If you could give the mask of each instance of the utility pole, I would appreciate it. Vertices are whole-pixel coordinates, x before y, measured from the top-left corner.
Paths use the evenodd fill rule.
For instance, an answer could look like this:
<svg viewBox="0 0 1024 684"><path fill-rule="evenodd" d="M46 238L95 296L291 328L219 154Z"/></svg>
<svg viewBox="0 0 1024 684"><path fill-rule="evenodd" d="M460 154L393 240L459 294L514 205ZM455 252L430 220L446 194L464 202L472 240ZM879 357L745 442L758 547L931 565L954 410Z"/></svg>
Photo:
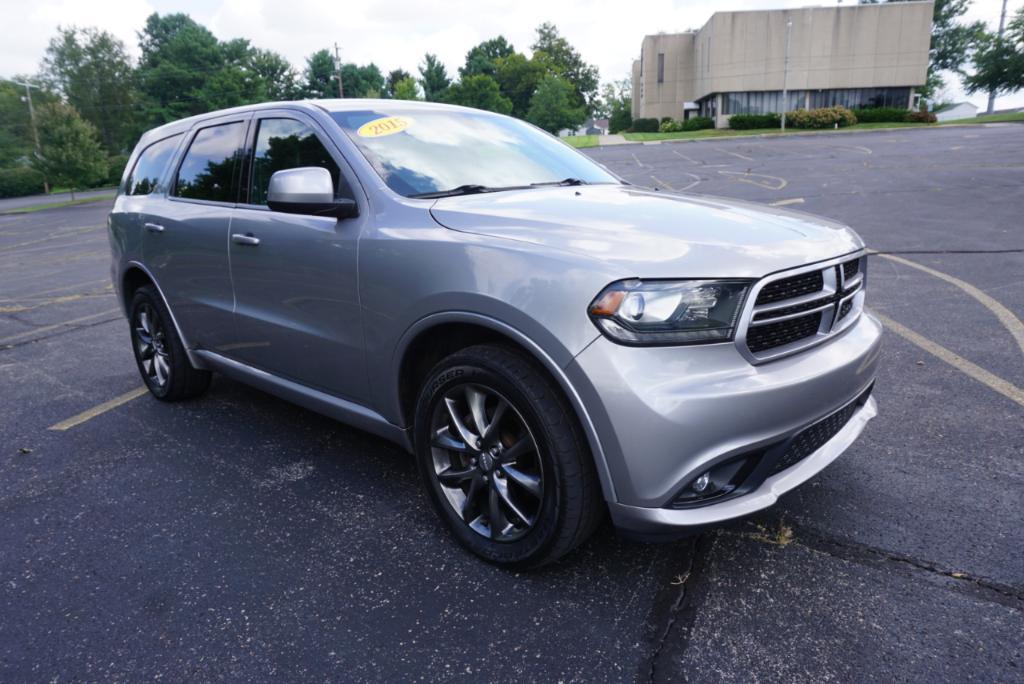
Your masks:
<svg viewBox="0 0 1024 684"><path fill-rule="evenodd" d="M1003 0L998 32L997 37L997 43L1001 43L1002 41L1004 31L1007 5L1007 0ZM996 97L996 91L992 89L989 93L986 113L993 115Z"/></svg>
<svg viewBox="0 0 1024 684"><path fill-rule="evenodd" d="M788 20L786 26L787 26L784 61L784 75L782 96L781 130L785 132L786 118L786 111L788 107L788 93L787 88L790 44L792 21Z"/></svg>
<svg viewBox="0 0 1024 684"><path fill-rule="evenodd" d="M339 98L344 98L342 78L342 64L340 58L340 49L336 41L334 45L335 49L338 80L338 94Z"/></svg>
<svg viewBox="0 0 1024 684"><path fill-rule="evenodd" d="M27 82L21 82L10 80L8 81L25 88L26 94L26 99L29 111L30 119L30 126L32 131L34 142L34 149L37 157L41 156L41 149L40 140L38 132L31 93L31 88L40 88ZM49 184L44 177L44 191L49 194Z"/></svg>

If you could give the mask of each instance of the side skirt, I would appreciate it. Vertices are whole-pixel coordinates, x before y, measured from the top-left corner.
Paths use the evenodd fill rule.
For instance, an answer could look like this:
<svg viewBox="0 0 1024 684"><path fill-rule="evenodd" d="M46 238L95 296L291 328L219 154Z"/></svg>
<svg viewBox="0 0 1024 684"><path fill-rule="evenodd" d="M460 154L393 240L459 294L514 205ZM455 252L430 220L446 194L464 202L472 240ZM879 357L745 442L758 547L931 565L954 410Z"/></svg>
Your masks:
<svg viewBox="0 0 1024 684"><path fill-rule="evenodd" d="M361 429L398 444L411 453L413 449L409 431L391 423L378 413L368 408L238 362L207 350L192 350L191 354L202 360L204 366L244 383L291 402L357 428Z"/></svg>

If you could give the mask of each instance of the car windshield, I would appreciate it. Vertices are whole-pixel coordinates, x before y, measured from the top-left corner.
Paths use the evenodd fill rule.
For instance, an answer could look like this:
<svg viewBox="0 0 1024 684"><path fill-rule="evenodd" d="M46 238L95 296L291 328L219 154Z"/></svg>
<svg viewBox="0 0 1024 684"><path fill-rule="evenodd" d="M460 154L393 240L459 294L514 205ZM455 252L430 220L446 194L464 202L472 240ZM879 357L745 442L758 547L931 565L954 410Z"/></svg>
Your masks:
<svg viewBox="0 0 1024 684"><path fill-rule="evenodd" d="M549 184L618 183L617 179L596 164L558 140L521 121L484 112L458 110L386 109L332 112L333 118L357 146L392 190L406 197L424 197L482 192Z"/></svg>

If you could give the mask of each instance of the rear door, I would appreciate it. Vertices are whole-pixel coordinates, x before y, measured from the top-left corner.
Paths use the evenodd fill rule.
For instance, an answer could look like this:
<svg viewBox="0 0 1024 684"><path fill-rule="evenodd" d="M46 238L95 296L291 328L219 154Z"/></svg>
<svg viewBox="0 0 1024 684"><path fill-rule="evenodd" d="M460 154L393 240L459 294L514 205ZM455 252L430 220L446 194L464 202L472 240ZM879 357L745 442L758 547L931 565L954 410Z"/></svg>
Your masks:
<svg viewBox="0 0 1024 684"><path fill-rule="evenodd" d="M167 196L146 221L144 249L145 262L161 287L178 322L191 345L223 352L234 338L233 315L234 300L228 261L228 244L230 223L237 200L244 144L250 114L202 122L189 134L187 145L171 179Z"/></svg>
<svg viewBox="0 0 1024 684"><path fill-rule="evenodd" d="M243 202L237 207L231 230L230 257L236 304L237 341L232 351L237 358L258 368L344 398L365 402L368 396L361 317L357 287L357 248L359 236L369 212L356 178L335 145L314 120L295 110L261 110L253 121ZM310 166L328 168L335 182L336 196L355 200L361 211L357 218L344 219L288 214L270 211L265 204L270 177L275 171Z"/></svg>

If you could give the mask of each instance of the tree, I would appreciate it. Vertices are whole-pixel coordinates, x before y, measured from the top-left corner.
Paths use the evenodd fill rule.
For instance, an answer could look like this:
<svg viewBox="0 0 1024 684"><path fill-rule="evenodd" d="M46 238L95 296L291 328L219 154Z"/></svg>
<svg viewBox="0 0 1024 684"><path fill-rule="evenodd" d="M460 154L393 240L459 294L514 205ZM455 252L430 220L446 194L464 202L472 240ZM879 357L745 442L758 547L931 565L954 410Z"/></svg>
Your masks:
<svg viewBox="0 0 1024 684"><path fill-rule="evenodd" d="M512 106L511 101L502 95L497 82L489 76L483 75L473 75L462 79L457 83L449 87L444 95L443 101L448 103L461 105L503 114L511 114Z"/></svg>
<svg viewBox="0 0 1024 684"><path fill-rule="evenodd" d="M1002 40L993 34L986 34L980 43L973 60L975 73L964 79L967 93L983 92L1010 93L1024 89L1024 8L1019 8L1008 25Z"/></svg>
<svg viewBox="0 0 1024 684"><path fill-rule="evenodd" d="M413 78L410 76L397 82L394 87L392 97L397 100L419 100L419 87Z"/></svg>
<svg viewBox="0 0 1024 684"><path fill-rule="evenodd" d="M931 99L942 90L944 83L941 71L951 71L961 76L964 76L964 66L969 62L973 49L983 35L985 27L983 22L975 22L968 24L963 24L958 21L968 11L971 0L934 0L932 30L929 54L929 64L926 85L919 90L926 99ZM860 4L876 4L881 0L861 0ZM903 2L911 0L882 0L890 2Z"/></svg>
<svg viewBox="0 0 1024 684"><path fill-rule="evenodd" d="M531 100L527 118L529 122L554 134L565 128L574 128L582 123L586 117L586 109L575 104L575 91L572 85L559 76L548 74L543 78Z"/></svg>
<svg viewBox="0 0 1024 684"><path fill-rule="evenodd" d="M380 97L384 91L385 79L379 68L373 63L363 66L358 66L352 63L342 65L341 73L345 98L361 98L368 97L373 98Z"/></svg>
<svg viewBox="0 0 1024 684"><path fill-rule="evenodd" d="M50 40L43 62L43 76L48 85L79 111L83 118L95 126L107 151L113 154L122 151L132 143L136 127L135 119L138 102L134 69L122 42L109 33L94 28L58 27L58 34Z"/></svg>
<svg viewBox="0 0 1024 684"><path fill-rule="evenodd" d="M51 103L38 108L37 119L40 135L40 155L33 158L33 166L38 170L53 184L70 186L73 200L75 189L89 187L105 178L108 169L105 155L98 139L96 127L84 120L72 106L61 103Z"/></svg>
<svg viewBox="0 0 1024 684"><path fill-rule="evenodd" d="M419 82L422 87L425 101L440 101L451 83L444 66L434 54L426 53L424 59L424 63L418 69L421 77Z"/></svg>
<svg viewBox="0 0 1024 684"><path fill-rule="evenodd" d="M496 69L496 60L507 57L514 53L514 49L502 35L498 37L485 41L470 49L466 56L465 65L459 69L460 77L464 78L473 75L485 75L494 76Z"/></svg>
<svg viewBox="0 0 1024 684"><path fill-rule="evenodd" d="M338 97L337 69L334 58L328 49L322 49L309 56L306 61L306 66L303 73L303 81L302 90L305 97L315 99L334 98Z"/></svg>
<svg viewBox="0 0 1024 684"><path fill-rule="evenodd" d="M394 97L395 88L399 82L408 78L411 78L411 74L403 69L395 69L388 73L385 84L384 93L385 97L392 98Z"/></svg>
<svg viewBox="0 0 1024 684"><path fill-rule="evenodd" d="M0 168L7 168L28 163L34 151L34 140L24 86L5 80L0 80ZM57 95L47 90L34 87L32 91L33 105L37 107L59 100ZM33 81L29 76L14 76L15 81L23 83Z"/></svg>
<svg viewBox="0 0 1024 684"><path fill-rule="evenodd" d="M506 97L512 102L512 115L518 118L526 118L533 95L545 74L545 67L535 60L529 59L519 52L495 60L495 71L494 78L498 83L502 93Z"/></svg>
<svg viewBox="0 0 1024 684"><path fill-rule="evenodd" d="M220 44L213 34L186 15L181 13L162 16L156 13L148 17L145 27L139 35L139 44L142 54L139 64L139 86L147 101L147 107L151 123L162 123L227 106L217 90L208 87L210 78L224 68L225 60Z"/></svg>
<svg viewBox="0 0 1024 684"><path fill-rule="evenodd" d="M536 29L537 37L535 43L531 46L534 52L533 59L544 65L549 72L562 77L573 86L575 105L584 107L586 113L590 112L596 102L599 84L597 67L586 63L581 56L558 31L552 23L544 23Z"/></svg>
<svg viewBox="0 0 1024 684"><path fill-rule="evenodd" d="M249 56L249 67L261 85L262 93L261 100L269 100L276 101L297 99L300 95L300 88L298 82L298 75L289 62L282 55L270 50L254 49Z"/></svg>
<svg viewBox="0 0 1024 684"><path fill-rule="evenodd" d="M630 79L624 79L620 81L605 84L602 90L602 97L598 108L601 116L609 118L609 132L616 133L632 126L632 97L631 89L632 85Z"/></svg>

